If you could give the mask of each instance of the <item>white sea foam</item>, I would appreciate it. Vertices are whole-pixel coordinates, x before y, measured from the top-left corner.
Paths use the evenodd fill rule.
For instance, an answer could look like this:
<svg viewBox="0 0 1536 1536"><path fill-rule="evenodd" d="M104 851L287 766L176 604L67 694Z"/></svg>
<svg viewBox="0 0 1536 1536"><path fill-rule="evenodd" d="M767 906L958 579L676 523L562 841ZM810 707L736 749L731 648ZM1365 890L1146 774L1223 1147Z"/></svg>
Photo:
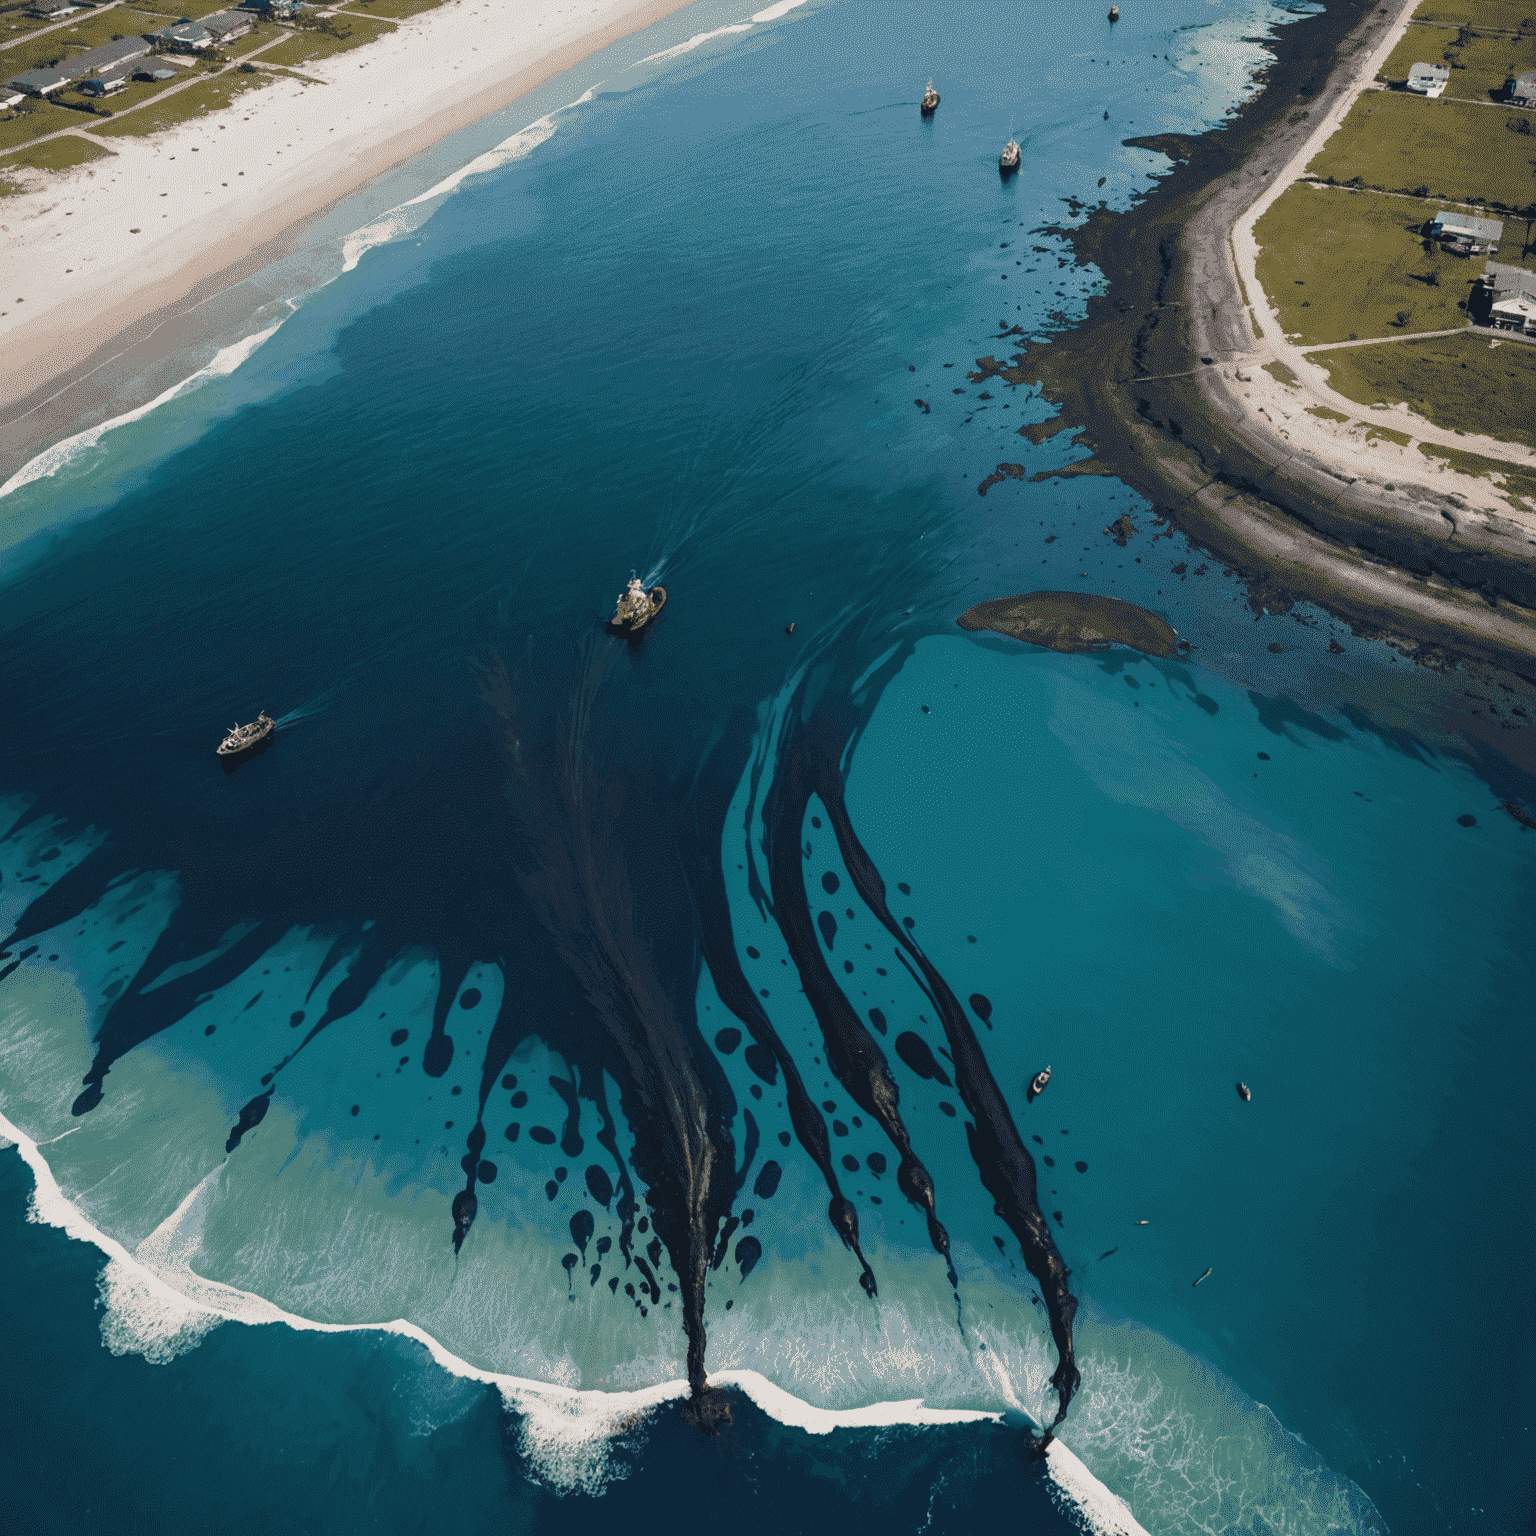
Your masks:
<svg viewBox="0 0 1536 1536"><path fill-rule="evenodd" d="M559 115L591 102L600 86L600 82L573 101L551 111L444 178L425 191L390 210L372 223L349 234L342 243L343 272L351 272L368 249L401 237L416 230L434 210L424 206L451 193L469 177L488 173L525 158L555 134Z"/></svg>
<svg viewBox="0 0 1536 1536"><path fill-rule="evenodd" d="M280 322L221 349L208 364L143 405L56 443L27 462L0 489L0 498L36 480L53 476L98 444L107 432L141 419L161 406L198 388L208 381L230 375L280 328Z"/></svg>
<svg viewBox="0 0 1536 1536"><path fill-rule="evenodd" d="M109 1259L99 1284L106 1311L101 1325L104 1342L116 1354L138 1353L152 1364L165 1363L195 1346L222 1322L283 1323L297 1330L331 1333L381 1331L412 1339L424 1347L439 1366L456 1377L496 1387L509 1409L519 1415L521 1447L532 1475L554 1490L598 1495L624 1470L613 1461L614 1448L632 1441L656 1407L687 1395L686 1381L668 1380L633 1391L584 1391L487 1370L458 1357L415 1324L404 1320L351 1324L325 1323L298 1316L246 1291L197 1275L191 1266L200 1244L202 1216L226 1165L211 1170L133 1253L95 1226L63 1192L37 1143L0 1113L0 1141L16 1146L36 1180L28 1219L59 1228L76 1240L93 1243ZM839 1429L901 1425L952 1425L998 1420L1002 1414L971 1409L934 1409L919 1399L878 1403L844 1410L820 1408L793 1396L753 1369L713 1372L712 1382L738 1388L770 1417L811 1434L827 1434ZM1102 1536L1144 1536L1128 1509L1059 1442L1052 1447L1047 1464L1063 1495Z"/></svg>
<svg viewBox="0 0 1536 1536"><path fill-rule="evenodd" d="M683 42L641 59L631 68L680 56L715 38L726 35L743 33L752 30L752 22L744 22L724 26L710 31L696 34Z"/></svg>

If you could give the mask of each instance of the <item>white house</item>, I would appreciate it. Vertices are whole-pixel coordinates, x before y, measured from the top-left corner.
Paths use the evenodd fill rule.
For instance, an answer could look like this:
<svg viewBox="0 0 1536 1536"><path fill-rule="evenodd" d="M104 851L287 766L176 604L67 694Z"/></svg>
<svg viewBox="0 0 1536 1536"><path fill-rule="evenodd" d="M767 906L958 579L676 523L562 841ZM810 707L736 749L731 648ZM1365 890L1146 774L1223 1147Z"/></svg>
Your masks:
<svg viewBox="0 0 1536 1536"><path fill-rule="evenodd" d="M1438 98L1444 93L1449 81L1450 71L1448 66L1416 62L1411 67L1406 84L1408 90L1432 98Z"/></svg>
<svg viewBox="0 0 1536 1536"><path fill-rule="evenodd" d="M1517 76L1508 84L1508 99L1512 105L1529 108L1536 108L1536 70L1524 72Z"/></svg>
<svg viewBox="0 0 1536 1536"><path fill-rule="evenodd" d="M1457 254L1490 254L1497 251L1503 227L1501 222L1442 210L1430 222L1430 234L1447 249Z"/></svg>

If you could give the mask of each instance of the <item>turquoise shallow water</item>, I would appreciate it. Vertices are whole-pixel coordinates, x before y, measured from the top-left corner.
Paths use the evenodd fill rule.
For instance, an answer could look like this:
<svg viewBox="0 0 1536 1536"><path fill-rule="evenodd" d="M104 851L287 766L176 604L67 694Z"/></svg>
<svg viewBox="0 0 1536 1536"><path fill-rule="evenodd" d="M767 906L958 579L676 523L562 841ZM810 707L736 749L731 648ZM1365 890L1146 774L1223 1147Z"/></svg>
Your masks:
<svg viewBox="0 0 1536 1536"><path fill-rule="evenodd" d="M1049 333L1095 282L1051 232L1069 197L1128 199L1162 162L1121 138L1212 125L1239 95L1271 10L1168 4L1078 33L1043 6L1023 19L1051 61L1028 69L995 46L996 11L841 0L631 71L600 56L570 88L603 87L532 154L474 182L303 304L239 370L132 423L7 497L0 911L0 1105L92 1224L171 1290L110 1269L100 1352L87 1279L101 1259L31 1228L10 1273L21 1312L44 1305L60 1364L16 1362L21 1382L84 1372L121 1426L153 1415L161 1434L113 1432L120 1514L151 1439L210 1469L335 1452L340 1492L293 1494L338 1530L356 1497L405 1527L550 1509L594 1525L654 1478L717 1478L719 1500L773 1486L780 1522L821 1530L887 1483L886 1524L975 1523L1005 1508L1032 1529L1094 1519L1020 1455L1023 1419L1050 1421L1055 1352L1024 1257L981 1182L958 1090L911 1068L910 1032L952 1078L936 1012L859 896L816 796L797 825L812 943L788 940L777 793L816 751L842 766L850 818L909 931L961 1000L1039 1176L1040 1206L1072 1279L1083 1382L1061 1439L1150 1531L1518 1530L1530 1354L1530 1158L1519 1137L1531 1065L1521 986L1530 966L1530 842L1498 802L1531 789L1491 719L1455 715L1459 690L1307 613L1255 621L1242 592L1111 480L979 483L999 460L1048 470L1079 450L1017 436L1042 402L965 376L1014 324ZM677 1168L709 1159L717 1223L702 1293L711 1372L754 1372L815 1414L896 1402L1011 1415L1003 1425L793 1435L744 1401L717 1463L670 1407L609 1450L612 1415L548 1428L527 1382L622 1394L683 1376L686 1265ZM952 625L973 601L1037 587L1090 586L1164 611L1195 648L1184 660L1051 655ZM806 990L823 964L885 1058L950 1242L956 1285L897 1183L897 1150L839 1076ZM800 1074L879 1293L866 1297L778 1064L748 1053L736 968ZM520 1379L507 1398L441 1371L409 1340L256 1326L275 1309L326 1325L409 1322L470 1368ZM634 649L598 627L631 568L673 592L663 621ZM210 756L221 725L265 705L283 722L272 751L225 777ZM209 1428L173 1410L165 1378L227 1404ZM275 1416L246 1410L316 1373L328 1384ZM994 154L1011 130L1026 147L1026 174L1000 185ZM696 10L655 32L657 50L723 20ZM426 1510L436 1456L460 1467L450 1503ZM914 100L931 72L946 98L929 125ZM1126 511L1140 531L1121 549L1098 531ZM22 1471L16 1495L33 1509L58 1496Z"/></svg>

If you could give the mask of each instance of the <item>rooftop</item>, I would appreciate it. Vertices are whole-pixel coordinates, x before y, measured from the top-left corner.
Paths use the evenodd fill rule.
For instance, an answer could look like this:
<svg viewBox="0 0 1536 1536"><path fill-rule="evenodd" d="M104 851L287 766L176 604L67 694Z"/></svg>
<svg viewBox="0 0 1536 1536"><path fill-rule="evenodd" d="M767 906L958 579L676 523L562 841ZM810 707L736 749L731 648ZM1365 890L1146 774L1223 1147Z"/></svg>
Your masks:
<svg viewBox="0 0 1536 1536"><path fill-rule="evenodd" d="M1437 233L1464 234L1480 240L1497 242L1502 238L1503 222L1442 210L1437 213L1432 222L1432 227Z"/></svg>

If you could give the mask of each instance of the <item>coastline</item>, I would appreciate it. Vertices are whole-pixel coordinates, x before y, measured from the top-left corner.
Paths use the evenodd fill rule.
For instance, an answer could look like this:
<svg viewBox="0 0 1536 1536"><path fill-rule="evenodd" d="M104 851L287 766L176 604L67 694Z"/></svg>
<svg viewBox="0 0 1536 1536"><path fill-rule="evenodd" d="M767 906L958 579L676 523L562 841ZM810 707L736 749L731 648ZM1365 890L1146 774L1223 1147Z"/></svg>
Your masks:
<svg viewBox="0 0 1536 1536"><path fill-rule="evenodd" d="M1092 453L1064 472L1114 474L1152 502L1156 512L1248 580L1255 609L1284 613L1301 599L1313 601L1365 635L1396 637L1401 648L1432 665L1465 658L1536 680L1536 518L1518 516L1490 485L1387 443L1368 446L1366 431L1340 429L1304 409L1317 385L1288 386L1261 370L1273 353L1251 329L1249 302L1263 297L1244 290L1233 249L1269 200L1306 163L1414 9L1408 0L1385 13L1365 0L1343 1L1279 30L1262 89L1223 126L1203 135L1131 142L1166 153L1175 162L1158 187L1124 213L1099 205L1080 227L1057 229L1081 264L1095 264L1108 280L1080 325L1021 350L1003 376L1014 382L1036 382ZM1376 415L1402 428L1419 419L1351 404L1350 415L1367 427ZM1259 325L1267 337L1278 328L1266 310ZM1414 434L1434 441L1437 432L1424 423Z"/></svg>
<svg viewBox="0 0 1536 1536"><path fill-rule="evenodd" d="M150 136L112 138L113 156L61 173L33 173L34 189L0 201L0 266L10 313L0 317L0 338L9 364L0 383L0 482L52 443L147 402L194 370L181 365L165 369L207 321L196 312L297 249L306 230L354 194L447 137L507 107L592 54L687 7L694 0L597 0L582 19L560 0L447 0L365 47L317 61L213 114ZM358 102L358 71L377 71L384 83ZM139 375L126 392L103 374L113 367Z"/></svg>

